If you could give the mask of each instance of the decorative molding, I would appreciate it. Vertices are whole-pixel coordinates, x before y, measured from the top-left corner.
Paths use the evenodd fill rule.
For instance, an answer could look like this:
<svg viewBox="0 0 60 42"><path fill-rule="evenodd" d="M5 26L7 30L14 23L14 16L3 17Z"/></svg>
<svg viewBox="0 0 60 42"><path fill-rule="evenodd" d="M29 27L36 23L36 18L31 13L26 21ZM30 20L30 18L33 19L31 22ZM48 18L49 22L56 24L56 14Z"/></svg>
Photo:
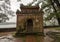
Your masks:
<svg viewBox="0 0 60 42"><path fill-rule="evenodd" d="M16 14L38 14L43 12L39 9L39 6L21 6L20 9L21 7L21 11L17 10Z"/></svg>

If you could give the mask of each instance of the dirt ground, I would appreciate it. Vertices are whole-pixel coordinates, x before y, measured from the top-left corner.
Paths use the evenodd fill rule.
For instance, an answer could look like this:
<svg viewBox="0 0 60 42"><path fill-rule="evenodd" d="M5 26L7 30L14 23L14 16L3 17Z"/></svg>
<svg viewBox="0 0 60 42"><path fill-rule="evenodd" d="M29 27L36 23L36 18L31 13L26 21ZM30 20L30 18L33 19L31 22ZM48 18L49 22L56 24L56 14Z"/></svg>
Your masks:
<svg viewBox="0 0 60 42"><path fill-rule="evenodd" d="M15 31L14 32L0 32L0 42L23 42L21 38L15 38L13 36L14 35ZM44 37L44 42L53 42L54 39L51 38L52 38L45 34L49 31L57 31L57 30L49 30L49 29L44 29L44 35L46 36ZM58 32L59 32L59 31Z"/></svg>

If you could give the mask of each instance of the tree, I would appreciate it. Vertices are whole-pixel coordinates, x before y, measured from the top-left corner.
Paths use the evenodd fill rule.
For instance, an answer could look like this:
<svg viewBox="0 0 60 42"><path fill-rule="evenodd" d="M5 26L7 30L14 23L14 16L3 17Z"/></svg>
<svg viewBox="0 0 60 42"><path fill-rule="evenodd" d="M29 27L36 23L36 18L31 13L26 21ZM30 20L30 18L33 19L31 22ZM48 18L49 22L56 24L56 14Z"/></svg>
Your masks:
<svg viewBox="0 0 60 42"><path fill-rule="evenodd" d="M42 3L40 11L41 10L43 10L46 15L47 13L47 17L45 18L46 22L48 19L49 21L53 18L55 18L59 21L58 22L60 26L60 5L59 0L32 0L34 1L27 5L28 6L32 6L33 4L38 5Z"/></svg>
<svg viewBox="0 0 60 42"><path fill-rule="evenodd" d="M41 11L42 10L46 13L44 14L48 14L48 16L44 19L47 20L52 20L50 19L55 18L59 21L58 22L60 26L60 5L59 0L41 0L43 1L39 0L34 1L37 2L35 5L40 5L38 4L42 3ZM31 5L35 3L33 1L33 3Z"/></svg>
<svg viewBox="0 0 60 42"><path fill-rule="evenodd" d="M10 0L1 0L0 3L1 1L0 8L0 24L2 22L6 22L6 20L9 20L8 14L10 16L15 16L13 14L15 13L11 10L10 9Z"/></svg>
<svg viewBox="0 0 60 42"><path fill-rule="evenodd" d="M53 1L51 0L51 2L54 10L54 12L60 26L60 10L57 10L57 8L59 9L60 8L60 4L58 0L53 0ZM56 3L54 4L54 3ZM56 4L56 6L55 5ZM56 7L57 6L57 7ZM56 7L56 8L55 7Z"/></svg>
<svg viewBox="0 0 60 42"><path fill-rule="evenodd" d="M46 20L51 20L53 17L57 19L60 26L60 5L59 0L46 0L41 3L43 3L42 6L41 10L44 10L44 8L46 13L47 12L49 14L46 18ZM46 7L47 9L45 9Z"/></svg>
<svg viewBox="0 0 60 42"><path fill-rule="evenodd" d="M0 23L5 22L7 21L5 20L9 20L8 16L4 14L0 13Z"/></svg>

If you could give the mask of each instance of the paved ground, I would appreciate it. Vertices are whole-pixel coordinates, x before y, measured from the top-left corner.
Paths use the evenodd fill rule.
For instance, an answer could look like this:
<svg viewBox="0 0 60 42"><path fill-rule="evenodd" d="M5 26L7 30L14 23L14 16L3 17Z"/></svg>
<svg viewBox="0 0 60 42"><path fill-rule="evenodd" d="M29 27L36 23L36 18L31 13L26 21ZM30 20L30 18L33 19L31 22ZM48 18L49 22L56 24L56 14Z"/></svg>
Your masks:
<svg viewBox="0 0 60 42"><path fill-rule="evenodd" d="M21 38L14 38L12 35L15 33L13 32L1 32L0 35L0 42L22 42ZM44 38L44 42L53 42L54 39L53 39L47 35L45 34L50 31L60 32L60 31L56 30L54 30L44 29L44 33L45 37Z"/></svg>
<svg viewBox="0 0 60 42"><path fill-rule="evenodd" d="M13 32L1 32L0 35L0 42L14 42L14 39L11 34L13 34Z"/></svg>
<svg viewBox="0 0 60 42"><path fill-rule="evenodd" d="M44 42L51 42L55 39L50 38L48 35L45 34L49 31L51 31L49 29L45 29L44 31L45 37L44 38Z"/></svg>
<svg viewBox="0 0 60 42"><path fill-rule="evenodd" d="M44 35L45 33L44 42L52 42L56 39L51 38L48 34L47 36L46 33L51 32L60 32L60 30L48 29L44 29Z"/></svg>

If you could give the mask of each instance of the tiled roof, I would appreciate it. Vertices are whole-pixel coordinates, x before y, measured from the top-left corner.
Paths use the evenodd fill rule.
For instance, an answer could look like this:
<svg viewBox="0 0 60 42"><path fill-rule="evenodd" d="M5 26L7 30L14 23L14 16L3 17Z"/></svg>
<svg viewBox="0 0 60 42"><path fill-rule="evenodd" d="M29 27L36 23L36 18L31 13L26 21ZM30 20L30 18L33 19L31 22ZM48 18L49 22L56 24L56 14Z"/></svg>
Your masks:
<svg viewBox="0 0 60 42"><path fill-rule="evenodd" d="M22 3L20 7L22 9L39 9L39 6L24 6Z"/></svg>

